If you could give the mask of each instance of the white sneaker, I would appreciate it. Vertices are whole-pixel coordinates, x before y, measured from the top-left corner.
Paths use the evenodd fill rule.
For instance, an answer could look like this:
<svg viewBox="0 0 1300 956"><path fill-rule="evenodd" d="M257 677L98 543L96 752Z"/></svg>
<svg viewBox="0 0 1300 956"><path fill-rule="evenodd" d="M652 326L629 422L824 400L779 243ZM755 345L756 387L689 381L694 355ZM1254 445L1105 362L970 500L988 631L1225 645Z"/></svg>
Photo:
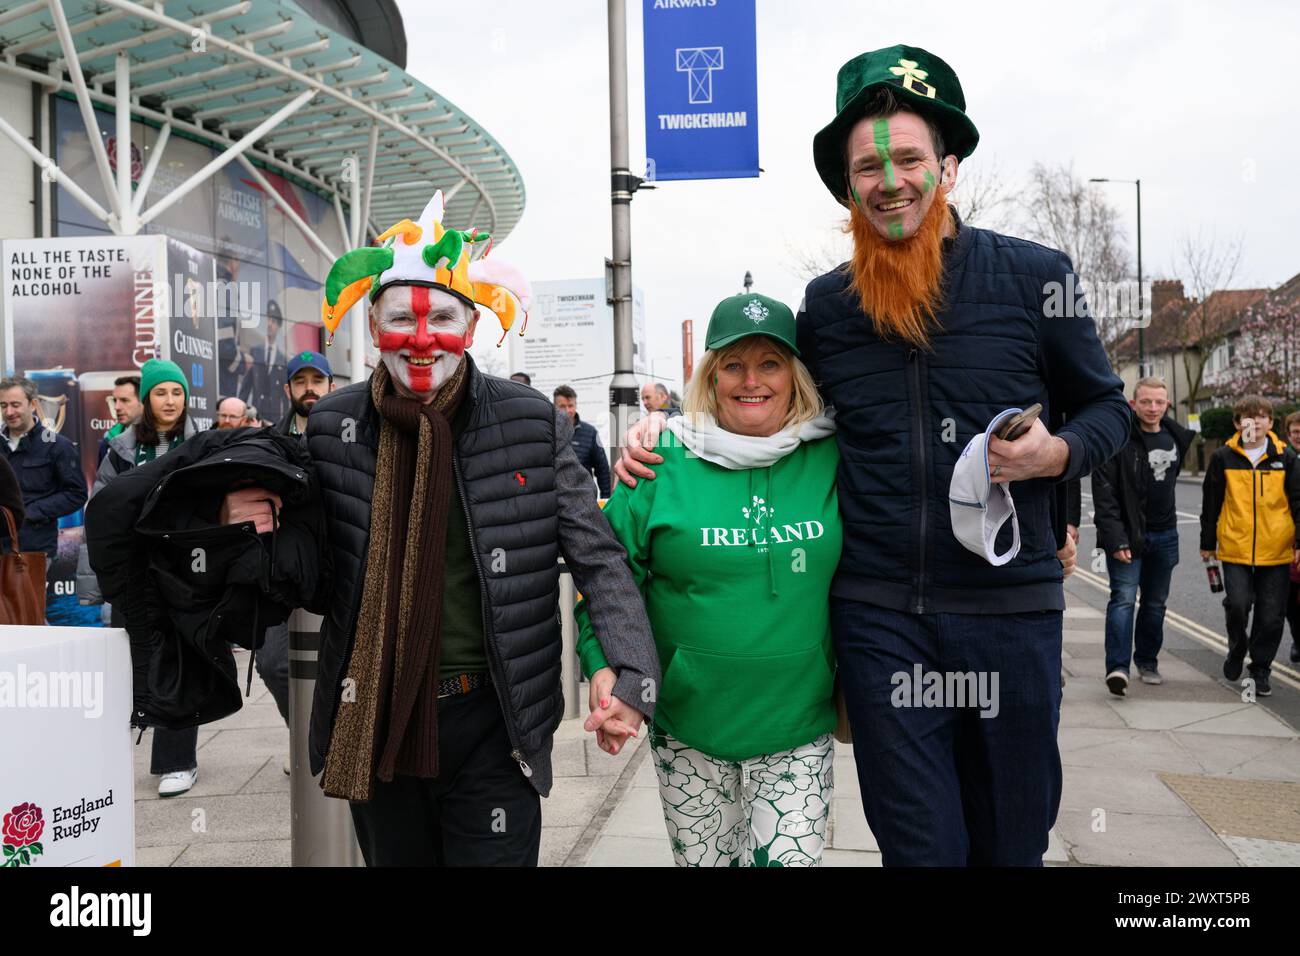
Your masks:
<svg viewBox="0 0 1300 956"><path fill-rule="evenodd" d="M286 756L283 761L282 768L285 775L291 775L291 758L288 756Z"/></svg>
<svg viewBox="0 0 1300 956"><path fill-rule="evenodd" d="M168 797L185 793L193 787L197 779L197 767L190 770L173 772L163 775L160 781L158 791L160 797Z"/></svg>
<svg viewBox="0 0 1300 956"><path fill-rule="evenodd" d="M1129 681L1128 673L1124 670L1120 669L1115 669L1106 676L1105 681L1108 689L1114 696L1121 697L1126 696L1126 692Z"/></svg>

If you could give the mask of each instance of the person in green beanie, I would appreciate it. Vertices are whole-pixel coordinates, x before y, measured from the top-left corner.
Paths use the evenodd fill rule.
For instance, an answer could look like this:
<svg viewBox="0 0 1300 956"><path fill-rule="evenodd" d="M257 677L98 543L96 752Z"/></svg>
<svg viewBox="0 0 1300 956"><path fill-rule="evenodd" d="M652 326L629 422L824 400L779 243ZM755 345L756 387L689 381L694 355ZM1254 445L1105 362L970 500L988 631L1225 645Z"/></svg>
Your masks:
<svg viewBox="0 0 1300 956"><path fill-rule="evenodd" d="M151 358L142 366L140 380L141 413L138 420L107 440L108 448L100 463L90 494L90 499L120 474L163 455L197 433L197 427L187 413L188 383L180 367L174 362ZM159 727L153 729L151 773L161 776L158 795L168 797L189 791L197 778L197 727L176 731ZM79 604L103 604L97 579L90 566L87 546L83 540L80 550L77 580ZM114 610L109 622L118 627L122 623Z"/></svg>
<svg viewBox="0 0 1300 956"><path fill-rule="evenodd" d="M834 429L796 347L794 315L786 305L762 295L748 294L725 299L713 312L706 338L707 351L689 384L681 417L671 418L657 448L664 459L656 481L618 487L603 512L621 543L645 601L664 672L649 733L673 857L679 866L806 866L820 863L832 790L835 667L828 608L831 580L842 550L835 478L838 460ZM601 725L614 681L581 602L578 606L580 658L592 685L588 730ZM616 753L626 736L611 732L611 721L597 731L601 747Z"/></svg>

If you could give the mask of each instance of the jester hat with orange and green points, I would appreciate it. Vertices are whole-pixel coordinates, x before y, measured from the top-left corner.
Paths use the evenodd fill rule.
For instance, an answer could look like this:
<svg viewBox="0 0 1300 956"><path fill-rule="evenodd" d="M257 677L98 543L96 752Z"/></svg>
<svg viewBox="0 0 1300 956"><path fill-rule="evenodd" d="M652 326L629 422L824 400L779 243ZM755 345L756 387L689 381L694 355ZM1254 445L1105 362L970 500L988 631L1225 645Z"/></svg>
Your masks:
<svg viewBox="0 0 1300 956"><path fill-rule="evenodd" d="M514 267L497 259L487 260L492 243L487 233L446 229L441 222L444 210L443 194L439 189L426 206L417 221L401 220L376 238L377 245L351 250L333 264L326 281L326 296L322 306L322 319L331 339L346 311L368 294L372 303L383 290L393 285L420 285L444 290L475 308L482 306L496 314L503 328L502 341L522 313L521 336L526 326L532 291L527 279Z"/></svg>

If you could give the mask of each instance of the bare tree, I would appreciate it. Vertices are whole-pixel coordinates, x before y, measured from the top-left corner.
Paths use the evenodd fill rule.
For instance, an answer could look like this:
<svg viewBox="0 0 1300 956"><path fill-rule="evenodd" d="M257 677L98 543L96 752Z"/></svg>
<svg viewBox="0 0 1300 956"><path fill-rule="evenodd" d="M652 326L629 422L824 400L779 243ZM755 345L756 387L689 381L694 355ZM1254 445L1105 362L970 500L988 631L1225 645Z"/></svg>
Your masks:
<svg viewBox="0 0 1300 956"><path fill-rule="evenodd" d="M476 364L484 374L500 377L505 377L510 374L508 366L506 349L503 345L501 348L484 348L476 350L472 353ZM484 328L482 330L490 335L492 330Z"/></svg>
<svg viewBox="0 0 1300 956"><path fill-rule="evenodd" d="M1060 250L1069 257L1076 274L1093 294L1089 306L1099 337L1114 368L1119 368L1119 346L1124 334L1136 322L1136 295L1118 296L1115 291L1130 277L1128 256L1118 213L1097 187L1083 182L1075 176L1072 165L1047 166L1038 162L1031 171L1027 190L1018 210L1026 237Z"/></svg>
<svg viewBox="0 0 1300 956"><path fill-rule="evenodd" d="M840 228L835 234L825 237L819 245L797 244L786 238L786 258L792 271L801 279L808 282L833 270L851 257L851 241Z"/></svg>
<svg viewBox="0 0 1300 956"><path fill-rule="evenodd" d="M956 207L964 224L1004 233L1011 226L1015 210L1015 187L1002 172L999 160L995 158L987 165L963 166L959 167L956 184L950 192L950 200Z"/></svg>
<svg viewBox="0 0 1300 956"><path fill-rule="evenodd" d="M1192 306L1177 312L1174 329L1181 348L1184 371L1189 388L1188 409L1194 409L1209 357L1237 330L1233 321L1241 306L1230 299L1214 294L1226 290L1236 276L1242 253L1241 237L1221 242L1213 232L1198 231L1196 235L1185 235L1177 248L1175 271L1183 277Z"/></svg>
<svg viewBox="0 0 1300 956"><path fill-rule="evenodd" d="M1300 392L1300 355L1296 352L1300 343L1300 297L1295 280L1265 295L1244 310L1238 328L1232 364L1211 380L1207 375L1206 386L1229 398L1237 398L1247 394L1259 394L1282 403L1291 403Z"/></svg>

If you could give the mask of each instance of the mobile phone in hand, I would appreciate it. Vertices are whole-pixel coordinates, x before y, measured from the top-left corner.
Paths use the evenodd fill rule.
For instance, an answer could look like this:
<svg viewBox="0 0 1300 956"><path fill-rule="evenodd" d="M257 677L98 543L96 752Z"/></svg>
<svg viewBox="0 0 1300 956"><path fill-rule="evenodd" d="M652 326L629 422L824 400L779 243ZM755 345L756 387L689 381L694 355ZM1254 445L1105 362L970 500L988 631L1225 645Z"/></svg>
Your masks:
<svg viewBox="0 0 1300 956"><path fill-rule="evenodd" d="M1038 418L1042 410L1041 402L1034 404L1003 422L995 434L1000 439L1007 441L1014 441L1030 429L1034 420Z"/></svg>

